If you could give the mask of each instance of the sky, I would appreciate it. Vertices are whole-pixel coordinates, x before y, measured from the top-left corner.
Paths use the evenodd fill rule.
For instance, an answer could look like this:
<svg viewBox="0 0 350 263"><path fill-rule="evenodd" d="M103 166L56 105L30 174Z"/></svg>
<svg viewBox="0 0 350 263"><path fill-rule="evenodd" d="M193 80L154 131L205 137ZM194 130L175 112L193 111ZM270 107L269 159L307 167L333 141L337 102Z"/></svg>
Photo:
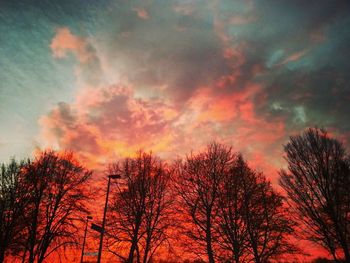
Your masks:
<svg viewBox="0 0 350 263"><path fill-rule="evenodd" d="M172 160L203 148L208 143L214 140L230 145L270 178L276 180L278 170L284 165L283 148L289 137L315 125L326 128L348 146L350 141L350 29L350 2L339 0L197 0L148 0L140 1L112 0L8 1L0 0L0 162L6 162L11 157L23 158L31 155L38 149L50 148L75 151L86 165L92 168L105 166L108 162L131 155L139 149L150 150L166 160Z"/></svg>

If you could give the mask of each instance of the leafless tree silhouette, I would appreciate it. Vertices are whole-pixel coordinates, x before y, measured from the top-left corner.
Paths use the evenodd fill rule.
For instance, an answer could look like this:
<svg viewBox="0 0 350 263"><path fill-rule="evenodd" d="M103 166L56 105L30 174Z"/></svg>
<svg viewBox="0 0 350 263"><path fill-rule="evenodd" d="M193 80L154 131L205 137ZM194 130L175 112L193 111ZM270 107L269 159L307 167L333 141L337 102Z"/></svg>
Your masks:
<svg viewBox="0 0 350 263"><path fill-rule="evenodd" d="M117 190L114 195L113 203L110 208L113 216L108 220L110 222L107 230L110 232L107 239L110 251L126 262L134 262L135 258L139 262L147 263L152 261L154 255L159 248L167 239L167 230L171 223L169 216L169 209L172 202L169 193L169 173L162 162L151 154L140 151L135 158L128 158L122 163L114 164L111 168L111 173L117 173L122 175L122 182L118 183ZM124 255L120 252L124 249L128 250L128 255Z"/></svg>
<svg viewBox="0 0 350 263"><path fill-rule="evenodd" d="M25 220L23 212L29 203L28 195L30 194L26 188L22 185L23 178L22 169L29 161L16 162L15 160L11 160L9 164L2 164L0 168L0 262L4 262L5 254L12 254L16 255L21 244L21 234L24 228Z"/></svg>
<svg viewBox="0 0 350 263"><path fill-rule="evenodd" d="M230 250L233 256L225 259L231 262L270 262L270 260L282 255L295 253L298 250L288 242L288 238L293 231L293 226L286 216L286 212L283 206L283 197L275 192L263 174L256 172L249 167L240 154L238 154L228 173L223 179L218 200L218 206L220 210L220 216L218 217L217 228L220 235L219 242L224 249L226 256Z"/></svg>
<svg viewBox="0 0 350 263"><path fill-rule="evenodd" d="M85 186L92 173L82 167L73 157L71 153L64 153L60 154L52 151L43 152L43 153L31 163L24 167L24 180L23 184L30 194L28 207L24 211L27 223L26 228L23 234L25 241L23 256L23 260L27 262L42 262L52 253L59 249L73 244L77 245L77 219L81 218L83 220L86 212L84 202L88 198Z"/></svg>
<svg viewBox="0 0 350 263"><path fill-rule="evenodd" d="M184 164L178 166L178 181L177 188L182 204L184 215L190 218L192 224L187 229L187 235L200 246L204 247L209 263L215 262L214 242L216 238L214 230L214 223L218 216L217 202L219 197L221 183L231 165L235 158L235 155L230 148L214 142L208 145L204 152L188 156Z"/></svg>
<svg viewBox="0 0 350 263"><path fill-rule="evenodd" d="M281 176L280 183L287 193L291 205L299 219L303 222L303 230L305 237L327 249L333 256L335 260L339 260L341 253L345 258L346 262L350 262L350 254L349 250L350 236L350 172L349 159L342 144L337 140L330 137L325 130L315 128L310 128L301 135L291 137L289 142L285 147L286 159L288 163L288 170L281 170Z"/></svg>

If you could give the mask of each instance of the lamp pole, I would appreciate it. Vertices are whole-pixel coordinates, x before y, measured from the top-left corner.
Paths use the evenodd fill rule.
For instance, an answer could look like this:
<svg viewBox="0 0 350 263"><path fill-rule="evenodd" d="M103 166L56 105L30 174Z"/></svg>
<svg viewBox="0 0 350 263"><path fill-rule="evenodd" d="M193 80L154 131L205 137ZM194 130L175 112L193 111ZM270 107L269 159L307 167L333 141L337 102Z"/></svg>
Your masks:
<svg viewBox="0 0 350 263"><path fill-rule="evenodd" d="M121 178L121 176L117 174L113 174L108 176L108 180L106 198L104 210L102 225L102 230L100 236L99 250L98 253L97 263L100 263L101 261L102 250L103 244L103 238L105 230L106 217L108 202L109 191L110 187L110 183L111 179L117 179Z"/></svg>
<svg viewBox="0 0 350 263"><path fill-rule="evenodd" d="M84 236L82 248L81 258L80 262L83 263L84 250L85 246L86 237L87 233L88 221L92 219L92 217L91 216L87 216L86 221Z"/></svg>

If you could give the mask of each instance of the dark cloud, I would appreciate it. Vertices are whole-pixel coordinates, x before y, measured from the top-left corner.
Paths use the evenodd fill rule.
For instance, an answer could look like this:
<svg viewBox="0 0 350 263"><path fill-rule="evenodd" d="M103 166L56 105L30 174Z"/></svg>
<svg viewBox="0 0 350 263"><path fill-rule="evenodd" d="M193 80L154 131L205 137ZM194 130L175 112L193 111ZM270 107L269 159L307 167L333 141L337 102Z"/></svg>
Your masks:
<svg viewBox="0 0 350 263"><path fill-rule="evenodd" d="M223 54L222 43L213 30L213 16L207 6L195 5L189 14L176 12L176 8L171 2L155 1L143 7L149 12L149 19L142 21L132 10L141 4L135 3L125 3L113 10L116 14L111 20L115 26L113 30L114 34L111 38L107 36L107 42L104 43L110 63L121 75L125 75L136 88L150 88L166 83L169 95L175 96L176 101L186 101L196 89L202 86L209 85L224 74L228 74L231 70Z"/></svg>

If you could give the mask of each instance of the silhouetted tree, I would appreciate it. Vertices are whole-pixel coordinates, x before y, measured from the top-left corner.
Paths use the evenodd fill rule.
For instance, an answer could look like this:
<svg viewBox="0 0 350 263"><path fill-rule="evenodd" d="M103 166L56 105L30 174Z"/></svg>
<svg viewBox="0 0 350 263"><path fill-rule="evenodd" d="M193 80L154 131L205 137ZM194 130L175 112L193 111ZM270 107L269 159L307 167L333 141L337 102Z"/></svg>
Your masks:
<svg viewBox="0 0 350 263"><path fill-rule="evenodd" d="M171 222L171 218L169 209L172 203L172 199L169 195L169 175L163 167L158 167L158 171L155 172L151 178L150 183L150 187L146 204L145 214L144 235L141 241L141 246L142 244L144 252L143 259L143 263L147 263L152 259L154 254L157 250L167 239L167 231L172 224Z"/></svg>
<svg viewBox="0 0 350 263"><path fill-rule="evenodd" d="M245 214L246 205L245 203L250 184L249 175L251 174L249 169L244 162L238 162L239 157L235 159L228 172L223 178L219 193L218 202L218 207L220 215L217 219L216 224L216 230L220 236L219 243L222 248L226 252L222 260L226 260L238 263L241 262L245 262L248 244L247 245L248 231L245 219Z"/></svg>
<svg viewBox="0 0 350 263"><path fill-rule="evenodd" d="M77 244L77 223L80 217L82 220L86 212L84 202L88 198L85 186L92 173L82 167L73 157L71 153L64 153L60 154L52 151L43 152L43 153L31 163L24 168L24 173L25 179L23 183L30 194L29 206L25 210L25 215L27 222L25 234L25 244L23 258L26 262L41 262L52 253L60 248L73 244Z"/></svg>
<svg viewBox="0 0 350 263"><path fill-rule="evenodd" d="M24 165L29 162L16 162L15 160L11 160L9 164L2 164L0 168L0 262L4 262L5 254L16 254L18 251L20 239L24 226L24 218L23 213L29 202L28 194L30 194L22 184L23 178L21 171Z"/></svg>
<svg viewBox="0 0 350 263"><path fill-rule="evenodd" d="M187 229L188 236L198 244L204 247L209 263L215 263L214 243L216 238L214 231L214 223L216 220L219 212L217 208L217 201L219 197L221 183L231 165L235 158L235 155L230 148L214 142L210 144L204 152L196 154L192 154L186 158L185 163L178 166L178 181L177 188L181 201L181 205L183 208L184 216L189 217L192 223Z"/></svg>
<svg viewBox="0 0 350 263"><path fill-rule="evenodd" d="M168 210L171 204L168 188L169 184L169 174L167 170L159 159L150 154L140 151L135 158L128 158L122 163L115 164L111 169L111 173L116 174L121 174L122 178L122 182L118 184L117 190L114 196L114 201L111 207L113 213L113 217L109 219L109 250L123 260L132 263L135 259L139 262L147 263L151 261L156 251L164 242L167 238L167 233L170 223ZM128 249L128 256L123 255L117 250Z"/></svg>
<svg viewBox="0 0 350 263"><path fill-rule="evenodd" d="M246 205L245 214L245 220L248 231L248 245L249 251L254 255L254 262L258 263L269 262L272 260L287 254L291 255L296 253L297 251L296 247L290 244L288 239L293 232L293 225L287 216L287 212L283 207L283 199L281 195L274 191L269 183L262 174L252 173L249 189L246 193L247 195L244 200Z"/></svg>
<svg viewBox="0 0 350 263"><path fill-rule="evenodd" d="M226 252L223 254L228 255L230 250L233 257L225 259L231 262L249 262L253 261L258 263L265 262L269 262L273 259L284 254L291 254L296 252L296 248L291 245L288 241L289 235L293 232L292 223L286 218L286 212L283 207L282 197L273 190L270 184L266 179L263 174L256 172L249 167L240 154L237 157L223 180L218 201L218 206L220 210L217 225L220 238L219 242Z"/></svg>
<svg viewBox="0 0 350 263"><path fill-rule="evenodd" d="M349 244L350 242L350 222L349 218L350 212L350 169L348 157L342 144L337 140L330 137L326 131L316 128L309 129L301 135L291 137L289 143L284 147L289 170L281 170L281 176L280 183L287 193L291 206L295 211L298 219L302 221L304 226L303 231L308 239L326 248L333 256L336 261L339 257L338 251L341 250L345 258L346 262L350 262Z"/></svg>

